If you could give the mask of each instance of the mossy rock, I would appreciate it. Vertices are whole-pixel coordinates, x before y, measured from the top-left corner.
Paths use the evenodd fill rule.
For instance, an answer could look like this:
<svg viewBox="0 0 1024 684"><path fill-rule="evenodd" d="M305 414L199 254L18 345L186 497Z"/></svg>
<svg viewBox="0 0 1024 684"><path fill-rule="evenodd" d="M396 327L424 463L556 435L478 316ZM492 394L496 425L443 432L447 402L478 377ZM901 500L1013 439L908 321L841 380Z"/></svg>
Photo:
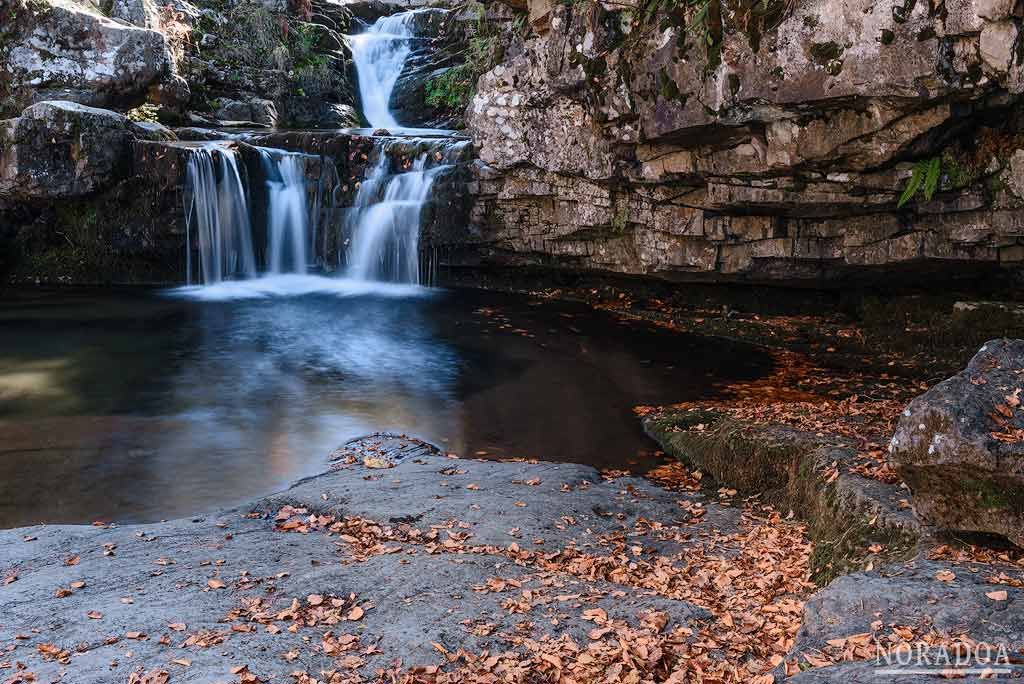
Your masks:
<svg viewBox="0 0 1024 684"><path fill-rule="evenodd" d="M824 444L821 438L781 426L760 426L734 419L722 411L699 410L671 411L644 421L645 430L661 444L666 453L711 476L717 483L737 489L741 494L754 495L784 511L791 510L808 524L808 534L815 547L811 560L812 580L823 585L840 575L882 563L912 557L921 536L921 527L911 514L898 506L899 488L844 472L857 453L848 447ZM882 550L876 553L868 549L877 544Z"/></svg>

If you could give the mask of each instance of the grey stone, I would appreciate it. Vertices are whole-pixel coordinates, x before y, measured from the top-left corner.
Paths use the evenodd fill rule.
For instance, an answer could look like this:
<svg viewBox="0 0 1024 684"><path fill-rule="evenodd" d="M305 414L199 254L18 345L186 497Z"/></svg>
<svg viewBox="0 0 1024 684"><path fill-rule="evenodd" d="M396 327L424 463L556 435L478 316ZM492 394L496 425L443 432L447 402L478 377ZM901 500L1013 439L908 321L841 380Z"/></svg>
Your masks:
<svg viewBox="0 0 1024 684"><path fill-rule="evenodd" d="M154 0L114 0L110 13L111 17L124 20L136 26L149 29L159 30L161 26L159 11Z"/></svg>
<svg viewBox="0 0 1024 684"><path fill-rule="evenodd" d="M117 113L66 101L45 101L31 106L6 126L8 140L0 157L0 197L15 199L34 199L72 197L89 194L110 185L125 174L131 157L131 143L137 137L146 137L151 134Z"/></svg>
<svg viewBox="0 0 1024 684"><path fill-rule="evenodd" d="M421 545L397 542L402 551L355 560L336 535L275 532L273 516L284 505L307 508L311 514L363 517L387 527L423 530L458 520L469 544L554 551L572 546L600 555L602 547L593 544L599 535L632 530L638 520L675 520L680 496L633 477L605 483L592 468L566 464L485 462L449 459L415 440L390 436L357 441L338 453L338 469L298 483L290 489L247 506L203 518L111 528L52 526L0 531L0 578L16 572L17 580L0 588L5 611L0 626L0 641L16 645L9 657L23 662L43 682L63 671L78 684L110 683L110 661L116 658L118 682L135 667L174 669L174 682L209 682L229 678L229 668L242 665L264 678L282 682L297 667L280 656L290 650L309 653L303 638L322 637L323 627L271 634L260 627L250 632L233 631L224 616L247 600L263 597L277 612L310 594L354 596L367 611L359 622L337 624L335 633L358 633L365 646L374 642L382 653L365 658L364 675L400 657L405 666L445 662L432 644L473 652L506 650L501 638L526 618L535 637L566 634L584 642L593 624L581 619L580 601L552 601L520 615L503 608L505 600L527 589L543 593L593 595L592 604L617 619L636 620L637 611L654 609L666 612L672 626L710 619L709 613L688 603L659 597L629 586L549 572L542 575L499 554L428 553ZM225 645L206 649L179 647L186 637L203 629L227 633ZM35 648L47 642L77 653L67 666L42 659ZM647 534L632 541L659 555L680 553L680 545ZM739 512L707 502L713 525L727 529L739 520ZM522 581L522 588L487 592L473 591L493 577ZM473 635L464 621L492 622L493 636ZM395 464L391 469L369 469L360 461L368 455ZM58 599L54 590L78 580L87 584ZM146 640L125 640L128 631L145 633ZM192 660L188 669L170 662L178 657ZM210 589L210 578L219 578L227 587ZM180 622L186 626L180 634L167 627ZM108 634L121 637L120 643L106 644ZM80 556L76 565L63 563L70 556ZM539 478L536 486L514 483ZM520 497L528 502L524 508L512 504ZM158 643L165 633L171 644ZM89 620L90 610L103 615Z"/></svg>
<svg viewBox="0 0 1024 684"><path fill-rule="evenodd" d="M1004 536L1019 545L1024 545L1024 409L1024 340L992 340L984 345L962 372L938 384L911 402L902 415L890 445L890 459L895 469L912 490L916 515L928 523L951 530L992 533Z"/></svg>
<svg viewBox="0 0 1024 684"><path fill-rule="evenodd" d="M993 659L1001 645L1012 662L992 663L993 668L1001 667L1012 671L1010 678L1024 676L1024 670L1014 654L1024 647L1024 590L990 583L988 577L996 568L917 559L907 563L886 566L875 571L857 573L837 578L805 603L802 624L789 657L807 666L804 654L816 655L818 651L828 648L828 640L864 634L873 635L868 647L870 654L865 660L810 669L785 680L797 684L834 682L841 683L878 681L882 678L904 684L924 684L937 680L943 666L917 667L925 671L885 676L878 670L889 667L884 657L876 657L875 638L884 647L893 627L910 627L919 638L931 631L945 639L962 635L993 646ZM985 595L996 590L1007 590L1007 599L999 602ZM943 581L936 577L949 577L944 573L952 573L952 581Z"/></svg>
<svg viewBox="0 0 1024 684"><path fill-rule="evenodd" d="M61 99L98 107L117 106L125 109L143 103L149 87L171 72L172 66L169 50L161 33L108 18L70 0L41 0L28 5L29 21L17 27L16 35L7 38L5 58L0 63L0 78L8 92L7 107L14 103L23 106L44 100Z"/></svg>
<svg viewBox="0 0 1024 684"><path fill-rule="evenodd" d="M981 33L979 49L982 60L992 70L997 73L1006 73L1014 56L1014 49L1019 33L1019 29L1015 21L1009 20L986 24Z"/></svg>

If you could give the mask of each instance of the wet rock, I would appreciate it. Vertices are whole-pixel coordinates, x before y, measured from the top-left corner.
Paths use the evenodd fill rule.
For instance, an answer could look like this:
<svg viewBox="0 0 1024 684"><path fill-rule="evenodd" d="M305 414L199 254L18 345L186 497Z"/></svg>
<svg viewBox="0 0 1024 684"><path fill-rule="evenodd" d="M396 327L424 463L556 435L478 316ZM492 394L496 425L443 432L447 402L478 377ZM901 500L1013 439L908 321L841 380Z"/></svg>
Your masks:
<svg viewBox="0 0 1024 684"><path fill-rule="evenodd" d="M167 633L176 646L194 634L227 634L224 647L180 649L178 656L191 661L182 681L218 681L239 664L268 681L287 680L298 665L281 654L310 652L309 635L319 644L326 626L287 628L291 621L282 619L274 633L244 617L225 622L225 617L258 597L267 601L274 614L312 595L353 596L364 611L355 621L340 621L333 634L357 633L370 650L351 666L366 676L400 658L404 666L446 664L434 644L475 653L516 648L500 636L511 632L539 639L565 634L584 644L593 628L579 604L604 610L610 618L637 624L641 611L664 611L668 629L708 621L711 614L685 601L665 598L635 586L520 566L500 553L511 544L548 554L572 547L602 554L589 543L601 535L631 534L641 521L677 520L680 497L706 502L708 523L694 524L694 534L704 534L711 524L722 530L736 530L740 511L718 506L701 495L667 492L637 477L605 482L593 468L568 464L485 462L449 459L416 439L390 436L359 439L339 450L333 470L251 504L201 518L107 528L56 525L0 531L0 578L17 567L17 580L0 588L5 610L0 639L16 645L16 656L43 682L64 672L78 684L108 684L112 657L121 673L168 663L168 650L159 637ZM385 527L428 531L436 524L443 538L465 536L468 545L494 545L495 554L428 551L422 543L388 543L396 551L357 559L336 535L279 531L276 515L285 506L307 510L301 517L331 515L372 520ZM66 665L44 657L36 647L50 642L73 651L78 643L90 644ZM507 601L525 591L552 599L524 614L507 609ZM681 542L643 536L652 558L681 552ZM387 470L363 465L366 458L389 457L396 464ZM523 585L475 591L505 578ZM146 634L125 648L127 631ZM118 644L103 642L111 633L123 637ZM66 595L55 596L55 587L72 587Z"/></svg>
<svg viewBox="0 0 1024 684"><path fill-rule="evenodd" d="M92 106L128 108L142 103L149 88L172 71L171 59L163 35L157 31L132 25L106 17L94 10L67 0L42 0L23 4L19 20L4 37L4 57L0 62L0 114L14 115L23 107L42 100L63 99Z"/></svg>
<svg viewBox="0 0 1024 684"><path fill-rule="evenodd" d="M994 340L985 344L963 372L940 383L910 403L901 418L890 445L890 459L895 469L912 490L915 512L925 522L951 530L999 534L1024 547L1024 358L1024 340Z"/></svg>
<svg viewBox="0 0 1024 684"><path fill-rule="evenodd" d="M48 101L35 104L26 109L19 118L6 122L3 135L5 139L0 164L0 197L21 200L75 197L92 193L111 185L125 175L130 162L132 142L137 139L166 139L170 132L163 127L138 125L118 113L64 101Z"/></svg>

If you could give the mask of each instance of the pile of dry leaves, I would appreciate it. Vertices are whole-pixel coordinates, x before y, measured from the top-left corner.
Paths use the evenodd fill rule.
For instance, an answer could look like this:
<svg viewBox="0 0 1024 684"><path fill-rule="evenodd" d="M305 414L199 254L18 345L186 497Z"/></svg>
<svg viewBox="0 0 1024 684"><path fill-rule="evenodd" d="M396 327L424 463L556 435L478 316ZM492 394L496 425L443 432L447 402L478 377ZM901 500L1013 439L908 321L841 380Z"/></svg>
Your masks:
<svg viewBox="0 0 1024 684"><path fill-rule="evenodd" d="M393 682L731 682L772 681L771 669L781 664L799 626L803 599L813 587L807 580L810 549L803 527L753 500L745 503L738 534L694 530L642 520L629 536L623 533L595 536L589 553L572 547L551 552L524 549L514 542L505 547L473 544L471 526L454 520L422 530L407 524L387 525L366 519L311 515L304 509L285 506L274 516L278 531L298 533L322 532L345 543L344 552L351 563L382 554L477 554L502 557L529 571L515 578L494 578L474 591L509 593L504 609L526 617L541 611L547 619L557 619L566 600L581 604L581 618L593 623L587 643L577 643L568 636L535 638L529 628L497 636L510 647L497 652L469 653L435 644L448 666L385 668L377 673L379 680ZM603 596L598 592L568 593L567 582L606 582L650 591L656 595L688 601L709 610L716 618L706 624L668 626L668 615L654 610L640 615L636 624L611 618L594 603ZM295 601L283 611L274 612L260 600L245 604L231 616L269 624L284 617L297 625L334 624L347 618L353 598L307 597L306 603ZM327 676L302 673L295 678L301 684L362 681L353 669L341 667ZM685 552L668 556L641 553L645 540L670 540L685 544ZM699 479L676 465L660 475L679 489L699 488ZM322 653L337 653L333 631L311 647ZM495 626L476 621L466 627L477 635L489 635ZM695 505L681 501L691 512Z"/></svg>

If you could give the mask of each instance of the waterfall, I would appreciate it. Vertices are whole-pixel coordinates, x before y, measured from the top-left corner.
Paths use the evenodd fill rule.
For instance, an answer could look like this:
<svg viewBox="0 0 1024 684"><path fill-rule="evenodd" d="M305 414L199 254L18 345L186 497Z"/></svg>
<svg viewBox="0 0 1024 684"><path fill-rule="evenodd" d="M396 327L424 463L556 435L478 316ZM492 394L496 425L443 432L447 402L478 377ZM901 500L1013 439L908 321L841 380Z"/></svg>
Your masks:
<svg viewBox="0 0 1024 684"><path fill-rule="evenodd" d="M187 283L215 284L226 280L249 279L257 276L258 268L253 244L254 226L250 210L254 196L265 197L266 229L255 233L266 237L264 270L272 274L306 274L309 264L309 256L313 251L315 220L311 220L311 214L319 214L319 192L328 190L318 183L316 201L310 202L307 192L306 165L312 156L259 147L252 148L259 156L263 185L243 173L239 153L234 147L221 143L210 143L190 150L187 165L185 194ZM193 251L198 254L199 270L193 268Z"/></svg>
<svg viewBox="0 0 1024 684"><path fill-rule="evenodd" d="M392 92L411 51L411 40L414 36L412 19L415 13L410 11L380 18L363 33L349 36L353 62L355 66L364 116L371 126L377 128L395 128L400 126L391 113L389 105Z"/></svg>
<svg viewBox="0 0 1024 684"><path fill-rule="evenodd" d="M253 277L257 270L252 244L250 215L237 152L225 146L212 144L196 148L189 157L186 171L187 190L184 196L186 223L186 274L188 283L196 282L213 283L234 277ZM199 256L199 272L194 274L192 259L192 223L196 226L194 240Z"/></svg>
<svg viewBox="0 0 1024 684"><path fill-rule="evenodd" d="M436 181L458 161L469 144L466 139L375 136L371 165L342 221L331 224L340 200L339 192L348 192L328 158L245 144L221 142L192 147L188 162L186 191L188 283L211 284L254 278L260 273L286 277L245 284L226 282L220 290L232 294L268 292L289 280L289 291L310 291L314 277L306 275L312 265L322 265L330 247L346 253L345 287L377 290L422 283L420 241L423 215ZM376 127L399 127L389 108L390 97L412 51L417 14L421 9L380 18L363 33L350 38L366 120ZM320 182L309 183L307 179L318 161ZM248 175L242 169L240 150L250 162ZM428 131L403 130L404 135L431 135ZM200 268L193 274L193 251L198 255ZM379 283L386 281L397 285L382 287ZM319 230L320 223L326 219L325 230Z"/></svg>
<svg viewBox="0 0 1024 684"><path fill-rule="evenodd" d="M268 271L273 274L290 273L305 273L308 266L308 247L312 246L313 236L310 230L310 209L307 202L304 155L284 152L267 148L257 148L265 176L268 196L267 201Z"/></svg>
<svg viewBox="0 0 1024 684"><path fill-rule="evenodd" d="M377 161L358 189L348 226L352 238L347 275L353 279L417 284L421 282L419 250L422 211L429 198L433 183L440 174L450 169L459 152L465 148L469 141L415 141L415 148L424 147L406 169L392 174L392 153L395 147L408 145L405 140L383 139L376 146Z"/></svg>

